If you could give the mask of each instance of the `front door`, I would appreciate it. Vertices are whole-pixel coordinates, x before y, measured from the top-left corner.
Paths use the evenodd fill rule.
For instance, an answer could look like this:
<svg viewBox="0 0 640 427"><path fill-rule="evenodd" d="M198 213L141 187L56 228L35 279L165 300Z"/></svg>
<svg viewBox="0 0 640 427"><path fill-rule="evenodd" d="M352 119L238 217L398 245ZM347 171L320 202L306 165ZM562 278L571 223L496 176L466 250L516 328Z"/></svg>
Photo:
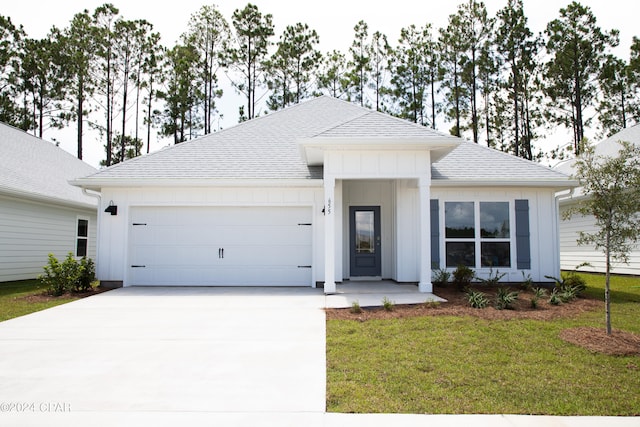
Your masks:
<svg viewBox="0 0 640 427"><path fill-rule="evenodd" d="M381 247L380 224L380 206L368 206L366 207L350 207L350 277L364 276L377 277L381 276Z"/></svg>

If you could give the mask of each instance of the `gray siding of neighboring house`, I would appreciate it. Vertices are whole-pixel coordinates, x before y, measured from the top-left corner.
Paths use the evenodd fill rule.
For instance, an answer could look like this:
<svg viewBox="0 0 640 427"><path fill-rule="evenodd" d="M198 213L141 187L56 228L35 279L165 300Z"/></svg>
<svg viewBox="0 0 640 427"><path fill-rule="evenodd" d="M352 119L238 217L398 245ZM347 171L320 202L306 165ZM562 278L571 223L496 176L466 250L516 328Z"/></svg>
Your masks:
<svg viewBox="0 0 640 427"><path fill-rule="evenodd" d="M561 268L564 270L573 270L579 265L583 263L588 262L590 266L581 267L579 271L604 273L606 267L604 254L601 250L597 250L592 246L577 246L577 240L581 231L589 233L596 231L595 220L592 216L587 216L575 215L568 220L561 220L560 229L560 242ZM614 262L612 272L619 274L623 274L640 275L640 247L637 247L631 254L628 264L618 262ZM561 218L564 211L568 209L567 205L563 204L560 209Z"/></svg>
<svg viewBox="0 0 640 427"><path fill-rule="evenodd" d="M12 197L0 196L0 282L6 281L32 279L36 277L43 272L43 266L47 264L48 254L53 253L59 259L63 259L70 252L76 253L77 220L80 218L89 219L88 256L95 260L96 256L96 209L75 208L35 202Z"/></svg>

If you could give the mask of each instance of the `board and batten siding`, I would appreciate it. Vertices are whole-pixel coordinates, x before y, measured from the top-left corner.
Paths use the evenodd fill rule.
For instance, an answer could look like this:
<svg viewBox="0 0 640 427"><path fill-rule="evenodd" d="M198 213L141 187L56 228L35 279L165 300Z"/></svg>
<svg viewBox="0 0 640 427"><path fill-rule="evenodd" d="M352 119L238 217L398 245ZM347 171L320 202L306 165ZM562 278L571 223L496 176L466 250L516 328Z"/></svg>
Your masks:
<svg viewBox="0 0 640 427"><path fill-rule="evenodd" d="M66 207L29 201L10 197L0 196L0 282L18 280L34 279L43 272L43 267L48 263L48 254L52 253L60 260L66 257L68 251L75 254L76 246L77 220L81 218L89 220L88 254L91 259L96 259L96 210Z"/></svg>
<svg viewBox="0 0 640 427"><path fill-rule="evenodd" d="M581 231L586 233L597 232L594 216L573 215L570 219L560 221L560 250L561 268L564 270L574 270L578 266L586 262L591 265L579 267L579 271L604 273L606 270L605 257L602 250L596 250L594 246L578 245L577 240ZM612 265L612 273L623 274L640 275L640 246L637 246L631 253L629 259L629 264L614 261ZM561 204L560 210L561 216L570 206L566 204Z"/></svg>

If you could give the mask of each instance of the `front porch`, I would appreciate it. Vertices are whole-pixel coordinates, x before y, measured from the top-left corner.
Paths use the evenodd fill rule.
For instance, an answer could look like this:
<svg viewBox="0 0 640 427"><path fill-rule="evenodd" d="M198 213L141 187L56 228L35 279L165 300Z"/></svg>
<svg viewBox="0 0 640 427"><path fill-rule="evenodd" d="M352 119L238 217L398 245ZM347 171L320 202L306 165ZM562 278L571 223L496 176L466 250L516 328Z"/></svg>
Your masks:
<svg viewBox="0 0 640 427"><path fill-rule="evenodd" d="M446 300L435 295L429 292L420 292L417 284L399 283L389 280L381 281L347 281L336 284L336 293L325 296L325 304L326 308L348 308L352 306L353 302L357 302L361 307L371 307L382 306L385 297L395 304L421 304L429 301L438 302L446 302Z"/></svg>

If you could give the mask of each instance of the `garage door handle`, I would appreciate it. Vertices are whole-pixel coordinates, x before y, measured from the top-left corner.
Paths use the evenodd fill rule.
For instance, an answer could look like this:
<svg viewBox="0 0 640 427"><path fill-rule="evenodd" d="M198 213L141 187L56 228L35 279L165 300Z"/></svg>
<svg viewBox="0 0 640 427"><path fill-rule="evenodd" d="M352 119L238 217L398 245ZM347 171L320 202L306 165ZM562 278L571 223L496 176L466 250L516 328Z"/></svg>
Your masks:
<svg viewBox="0 0 640 427"><path fill-rule="evenodd" d="M131 268L146 268L146 265L131 265Z"/></svg>
<svg viewBox="0 0 640 427"><path fill-rule="evenodd" d="M313 267L310 265L300 265L296 267L301 268L309 268L309 269Z"/></svg>

